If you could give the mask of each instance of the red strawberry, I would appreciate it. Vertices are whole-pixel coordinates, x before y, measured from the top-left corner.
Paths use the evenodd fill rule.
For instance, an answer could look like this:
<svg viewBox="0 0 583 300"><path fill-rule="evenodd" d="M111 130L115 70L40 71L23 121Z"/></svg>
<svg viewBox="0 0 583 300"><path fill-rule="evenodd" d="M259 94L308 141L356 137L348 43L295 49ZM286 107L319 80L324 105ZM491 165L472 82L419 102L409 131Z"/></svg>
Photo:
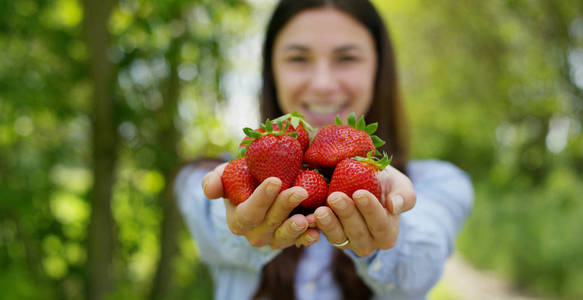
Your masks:
<svg viewBox="0 0 583 300"><path fill-rule="evenodd" d="M385 153L383 157L379 160L371 157L372 152L369 152L366 158L360 157L356 157L342 160L336 167L329 185L328 195L332 194L333 192L340 191L351 197L355 191L362 189L367 190L376 196L379 201L381 200L381 187L376 176L377 172L383 170L390 162L390 160Z"/></svg>
<svg viewBox="0 0 583 300"><path fill-rule="evenodd" d="M258 185L257 181L251 174L244 158L239 158L228 163L224 170L223 174L221 178L224 189L225 197L230 200L233 204L237 205L242 202L243 202L249 198Z"/></svg>
<svg viewBox="0 0 583 300"><path fill-rule="evenodd" d="M335 125L329 125L322 128L314 138L311 145L304 154L304 161L314 167L334 167L341 161L347 158L358 156L365 156L370 151L374 154L375 148L383 145L384 141L372 134L376 131L378 124L374 123L366 125L363 116L356 122L354 113L351 113L348 118L348 125L344 125L337 116Z"/></svg>
<svg viewBox="0 0 583 300"><path fill-rule="evenodd" d="M325 202L327 197L328 185L323 176L315 171L311 170L307 170L301 172L297 177L294 182L294 186L300 186L304 188L308 193L308 198L302 201L299 206L303 208L312 209L325 205Z"/></svg>
<svg viewBox="0 0 583 300"><path fill-rule="evenodd" d="M302 151L305 152L309 145L310 140L308 130L313 132L313 130L309 123L306 122L301 114L294 112L295 113L283 115L272 121L273 130L277 131L281 130L278 124L281 122L283 128L287 128L286 133L297 132L297 138L300 143L302 147ZM246 136L241 143L241 147L245 147L245 141L253 138ZM265 128L259 128L254 130L263 134L265 132ZM291 120L291 126L288 124Z"/></svg>
<svg viewBox="0 0 583 300"><path fill-rule="evenodd" d="M279 177L282 181L282 190L290 187L293 183L302 166L302 161L303 153L301 145L295 137L297 133L287 133L281 130L274 131L271 121L267 120L264 125L265 132L261 133L248 128L243 129L246 134L254 139L245 141L248 146L240 150L240 155L245 155L245 159L252 175L260 182L269 177Z"/></svg>
<svg viewBox="0 0 583 300"><path fill-rule="evenodd" d="M292 124L285 132L297 132L297 138L302 146L302 150L304 151L308 148L310 140L308 131L314 131L310 124L305 121L303 116L296 112L292 112L294 113L284 115L274 120L274 122L279 123L281 120L284 127L288 127L288 121Z"/></svg>

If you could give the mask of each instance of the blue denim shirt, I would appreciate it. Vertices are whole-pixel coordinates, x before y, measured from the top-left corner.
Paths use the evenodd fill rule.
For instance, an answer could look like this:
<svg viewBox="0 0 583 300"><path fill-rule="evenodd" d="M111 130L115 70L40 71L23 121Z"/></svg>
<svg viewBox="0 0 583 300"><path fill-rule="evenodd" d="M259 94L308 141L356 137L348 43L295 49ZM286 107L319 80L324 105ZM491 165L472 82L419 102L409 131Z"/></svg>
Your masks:
<svg viewBox="0 0 583 300"><path fill-rule="evenodd" d="M358 273L374 293L374 299L425 299L428 292L438 281L442 273L445 261L452 252L457 234L470 213L473 202L473 189L469 177L462 171L450 163L435 160L411 161L407 167L408 174L413 183L417 196L416 207L401 215L399 236L394 249L378 250L367 257L359 257L350 250L344 250L355 264ZM250 299L258 286L262 267L281 251L267 247L255 248L248 243L245 237L231 234L226 222L223 200L209 200L204 196L201 186L201 181L207 170L185 167L179 174L175 182L175 190L180 210L198 248L200 259L208 265L215 284L214 289L215 300ZM340 291L329 268L333 248L322 233L320 241L306 249L298 264L295 280L295 291L297 299L340 300Z"/></svg>

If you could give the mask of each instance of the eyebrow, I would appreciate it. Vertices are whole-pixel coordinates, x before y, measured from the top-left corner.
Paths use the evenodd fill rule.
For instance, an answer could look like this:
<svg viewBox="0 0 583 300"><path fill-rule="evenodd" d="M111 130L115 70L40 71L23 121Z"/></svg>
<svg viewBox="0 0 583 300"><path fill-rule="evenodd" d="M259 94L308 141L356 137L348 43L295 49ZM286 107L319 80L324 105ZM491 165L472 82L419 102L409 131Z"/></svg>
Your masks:
<svg viewBox="0 0 583 300"><path fill-rule="evenodd" d="M305 46L297 44L291 44L287 46L286 45L285 50L296 50L304 52L308 52L309 50L309 48Z"/></svg>
<svg viewBox="0 0 583 300"><path fill-rule="evenodd" d="M347 52L351 50L355 50L359 51L362 49L358 46L353 44L350 44L346 45L339 47L334 50L335 53Z"/></svg>
<svg viewBox="0 0 583 300"><path fill-rule="evenodd" d="M361 49L362 48L357 45L353 44L348 44L335 48L333 52L338 53L347 52L353 50L355 50L360 51ZM291 51L296 50L302 52L309 52L309 47L304 46L300 44L291 44L287 46L286 45L285 50Z"/></svg>

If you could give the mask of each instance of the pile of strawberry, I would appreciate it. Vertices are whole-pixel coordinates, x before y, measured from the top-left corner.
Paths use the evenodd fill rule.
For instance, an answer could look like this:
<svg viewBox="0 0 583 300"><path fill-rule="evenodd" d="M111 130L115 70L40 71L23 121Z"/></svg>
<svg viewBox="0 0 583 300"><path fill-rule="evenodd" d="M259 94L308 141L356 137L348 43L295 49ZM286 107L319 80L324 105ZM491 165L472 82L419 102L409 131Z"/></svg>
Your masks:
<svg viewBox="0 0 583 300"><path fill-rule="evenodd" d="M339 191L351 196L356 190L363 189L368 190L380 200L381 190L376 174L391 162L386 153L380 158L374 157L378 147L386 143L373 134L377 129L378 123L366 125L363 116L357 121L354 113L349 115L346 126L338 116L334 125L327 125L320 130L310 143L308 131L313 130L300 114L295 112L280 117L272 121L268 120L258 129L243 128L247 137L241 143L239 158L230 162L223 171L222 180L226 198L236 205L248 199L259 184L268 177L279 177L282 182L281 190L300 185L308 191L308 197L299 206L304 209L312 210L320 206L326 205L326 199L331 193ZM330 180L324 176L332 174Z"/></svg>

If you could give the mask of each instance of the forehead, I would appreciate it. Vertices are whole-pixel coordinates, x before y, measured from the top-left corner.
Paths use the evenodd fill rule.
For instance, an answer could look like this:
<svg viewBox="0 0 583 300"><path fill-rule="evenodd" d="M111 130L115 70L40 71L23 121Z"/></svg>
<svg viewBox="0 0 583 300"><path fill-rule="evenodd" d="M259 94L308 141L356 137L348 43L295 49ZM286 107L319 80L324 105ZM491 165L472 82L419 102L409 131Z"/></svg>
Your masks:
<svg viewBox="0 0 583 300"><path fill-rule="evenodd" d="M283 28L279 33L274 44L276 48L285 47L291 44L298 44L316 47L337 46L341 46L347 44L355 44L367 47L373 47L373 40L372 36L365 26L346 13L334 8L320 8L302 11L292 18Z"/></svg>

